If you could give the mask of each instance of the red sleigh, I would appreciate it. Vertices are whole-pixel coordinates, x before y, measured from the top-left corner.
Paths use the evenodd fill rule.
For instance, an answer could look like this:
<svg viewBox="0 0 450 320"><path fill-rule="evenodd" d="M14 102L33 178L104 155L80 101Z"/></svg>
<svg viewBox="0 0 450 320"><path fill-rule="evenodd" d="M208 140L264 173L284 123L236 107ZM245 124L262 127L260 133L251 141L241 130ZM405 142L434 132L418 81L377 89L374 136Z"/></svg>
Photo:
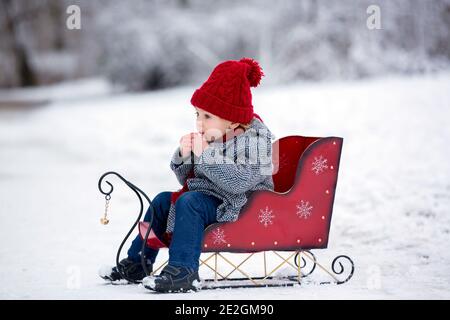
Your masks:
<svg viewBox="0 0 450 320"><path fill-rule="evenodd" d="M353 261L346 255L336 256L331 265L331 271L321 265L310 249L327 249L343 139L338 137L320 138L316 137L288 136L273 142L273 171L274 191L254 191L246 204L242 209L238 221L212 224L205 230L200 265L208 268L214 272L214 278L204 280L204 288L272 286L288 286L301 283L302 279L310 275L318 266L334 280L328 282L340 284L346 282L352 277L354 269ZM166 239L158 239L152 230L148 230L148 222L139 222L139 231L147 246L154 248L163 248L170 244ZM256 253L262 253L263 259L264 275L252 276L242 268ZM291 275L277 276L275 272L283 266L290 266L296 271ZM270 251L281 262L269 270L267 255ZM217 261L224 261L232 268L226 275L219 269ZM240 263L233 262L228 253L246 254ZM141 192L150 201L142 191L121 177L139 195L137 191ZM230 277L235 272L240 272L245 278ZM101 180L107 173L102 176L99 182L100 191L108 197L112 191L112 184L110 193L103 192L100 187ZM155 269L154 273L164 266L167 261ZM284 256L279 252L288 252L288 257Z"/></svg>

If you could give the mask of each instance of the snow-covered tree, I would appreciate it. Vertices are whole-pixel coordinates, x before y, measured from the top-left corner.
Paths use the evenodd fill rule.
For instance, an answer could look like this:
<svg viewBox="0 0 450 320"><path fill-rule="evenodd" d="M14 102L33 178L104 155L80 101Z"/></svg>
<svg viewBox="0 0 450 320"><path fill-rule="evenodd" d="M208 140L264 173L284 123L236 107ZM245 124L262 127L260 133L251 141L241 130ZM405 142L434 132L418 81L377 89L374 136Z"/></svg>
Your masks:
<svg viewBox="0 0 450 320"><path fill-rule="evenodd" d="M427 72L450 68L450 0L423 1L419 0L344 0L332 2L324 0L285 0L277 2L266 0L251 0L247 1L227 0L206 1L198 0L135 0L128 2L117 0L0 0L5 10L0 11L0 86L18 86L46 83L81 77L101 75L130 90L154 89L185 84L200 84L217 63L226 59L238 59L246 55L259 59L267 76L261 84L285 83L301 79L316 80L357 78L392 73ZM82 18L82 30L69 30L65 27L66 7L74 4L80 6ZM367 28L368 8L374 5L380 9L381 29Z"/></svg>

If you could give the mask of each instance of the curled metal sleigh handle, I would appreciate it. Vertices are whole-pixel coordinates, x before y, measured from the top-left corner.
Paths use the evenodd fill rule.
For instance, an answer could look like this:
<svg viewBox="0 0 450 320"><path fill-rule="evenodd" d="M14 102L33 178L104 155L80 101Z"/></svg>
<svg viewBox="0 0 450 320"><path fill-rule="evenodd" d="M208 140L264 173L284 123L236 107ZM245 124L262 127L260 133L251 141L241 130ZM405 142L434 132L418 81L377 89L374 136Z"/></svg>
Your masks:
<svg viewBox="0 0 450 320"><path fill-rule="evenodd" d="M137 282L128 277L123 271L119 262L120 258L120 254L123 247L126 242L140 221L143 213L143 201L141 195L143 195L149 204L149 210L151 210L151 217L149 223L149 227L145 238L143 242L141 253L141 263L146 274L146 275L150 275L145 259L144 252L146 241L150 232L153 220L154 214L154 209L151 201L147 195L140 189L117 173L118 172L110 171L103 174L100 178L98 182L98 187L100 192L104 195L107 202L105 206L105 216L101 220L103 224L107 224L109 221L106 216L109 203L110 198L111 200L111 195L114 189L113 185L108 181L104 181L110 187L108 191L104 191L102 188L102 183L106 176L111 175L115 175L125 183L135 193L139 200L140 204L140 209L139 214L137 218L121 243L117 252L116 259L116 266L118 271L124 279L132 283Z"/></svg>

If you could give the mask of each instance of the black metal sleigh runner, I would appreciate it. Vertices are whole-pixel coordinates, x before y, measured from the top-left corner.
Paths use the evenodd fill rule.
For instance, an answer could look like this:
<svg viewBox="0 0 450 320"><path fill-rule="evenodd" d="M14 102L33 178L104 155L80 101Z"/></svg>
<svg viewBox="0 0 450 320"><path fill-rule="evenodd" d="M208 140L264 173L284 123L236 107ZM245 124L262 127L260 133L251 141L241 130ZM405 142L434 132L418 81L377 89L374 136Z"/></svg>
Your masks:
<svg viewBox="0 0 450 320"><path fill-rule="evenodd" d="M354 272L354 262L346 255L337 255L331 263L331 270L320 263L311 250L327 248L343 139L338 137L322 137L286 136L273 143L273 171L274 191L256 191L250 196L237 221L212 224L205 230L199 268L206 268L213 276L202 281L202 289L256 287L292 286L302 284L302 280L319 270L329 277L329 281L320 281L321 284L329 283L342 284L350 280ZM100 222L108 224L107 211L113 188L109 181L104 182L109 185L108 191L102 188L102 182L109 175L114 175L122 180L136 195L140 203L139 215L120 245L116 257L116 264L119 265L120 254L123 246L131 234L137 229L144 240L142 245L154 248L167 248L170 244L167 239L158 239L151 229L152 221L141 222L144 207L143 196L149 204L149 208L153 211L151 200L142 190L115 172L107 172L100 177L98 184L99 189L106 199L105 214ZM256 275L244 268L257 259L261 261L261 269ZM142 264L147 275L155 274L164 267L167 261L154 268L152 273L148 272L142 256ZM276 273L287 267L291 273L280 275ZM130 282L135 282L122 273L121 275ZM228 270L224 271L223 262ZM229 258L231 253L234 259Z"/></svg>

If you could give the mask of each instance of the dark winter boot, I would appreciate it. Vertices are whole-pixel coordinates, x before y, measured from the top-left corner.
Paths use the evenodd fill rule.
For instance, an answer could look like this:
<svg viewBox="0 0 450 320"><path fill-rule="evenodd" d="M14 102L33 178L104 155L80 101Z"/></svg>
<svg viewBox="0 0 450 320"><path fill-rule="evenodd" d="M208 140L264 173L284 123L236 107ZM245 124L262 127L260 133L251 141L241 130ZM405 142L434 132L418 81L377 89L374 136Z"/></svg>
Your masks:
<svg viewBox="0 0 450 320"><path fill-rule="evenodd" d="M168 292L184 292L192 290L196 291L200 289L200 279L197 271L194 271L193 269L185 267L179 267L168 265L161 271L159 276L150 276L145 278L142 282L145 288L159 292L165 293Z"/></svg>
<svg viewBox="0 0 450 320"><path fill-rule="evenodd" d="M140 282L146 275L146 274L140 260L137 262L132 260L127 257L119 262L120 269L125 276L134 282ZM99 273L100 277L104 279L104 280L113 281L123 280L124 279L121 275L116 266L114 267L108 267L102 268ZM147 260L147 268L149 272L153 272L153 267L151 263Z"/></svg>

